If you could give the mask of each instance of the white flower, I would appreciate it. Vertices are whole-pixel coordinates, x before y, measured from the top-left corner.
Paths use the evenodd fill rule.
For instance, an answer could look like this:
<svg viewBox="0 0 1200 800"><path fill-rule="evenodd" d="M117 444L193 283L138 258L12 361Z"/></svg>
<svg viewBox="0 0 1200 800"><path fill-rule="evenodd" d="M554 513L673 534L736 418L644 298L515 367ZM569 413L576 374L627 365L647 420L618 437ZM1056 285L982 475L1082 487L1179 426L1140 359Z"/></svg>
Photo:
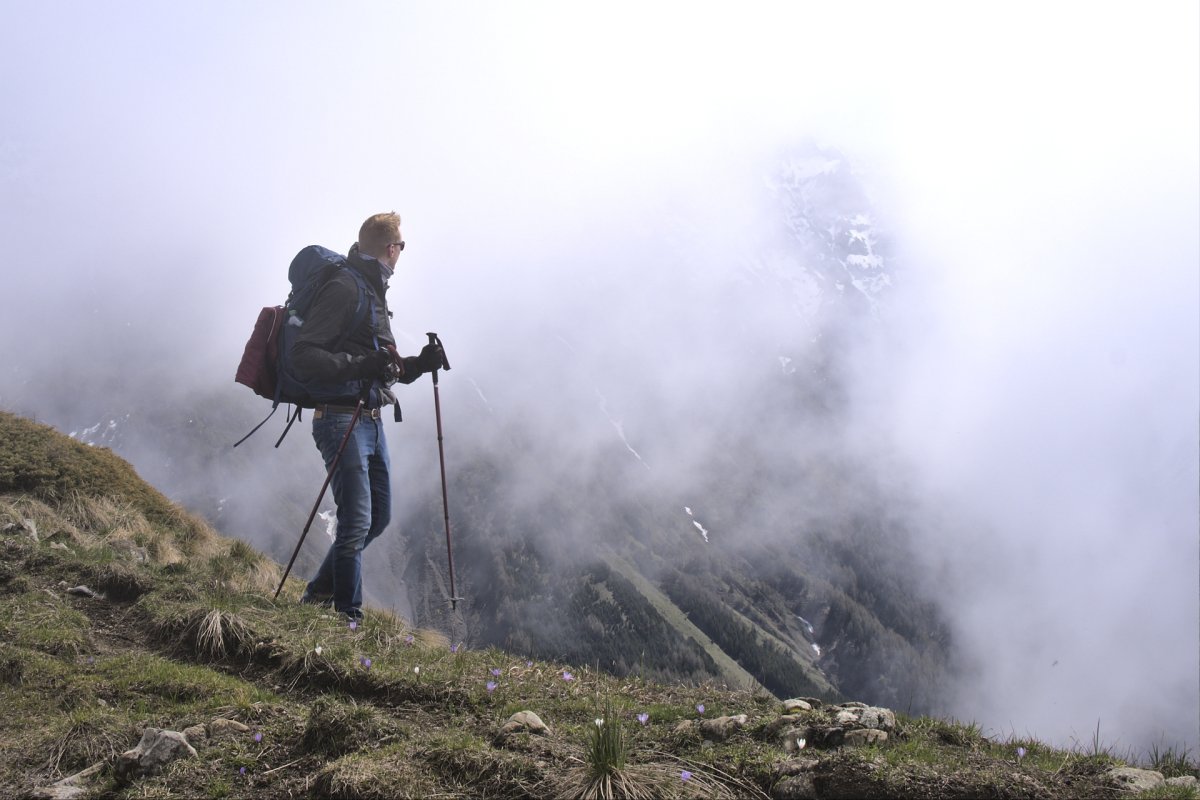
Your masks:
<svg viewBox="0 0 1200 800"><path fill-rule="evenodd" d="M322 647L319 645L317 646L316 646L314 651L316 655L321 655L322 651Z"/></svg>
<svg viewBox="0 0 1200 800"><path fill-rule="evenodd" d="M604 722L603 718L598 718L594 720L594 722L597 727L602 727Z"/></svg>

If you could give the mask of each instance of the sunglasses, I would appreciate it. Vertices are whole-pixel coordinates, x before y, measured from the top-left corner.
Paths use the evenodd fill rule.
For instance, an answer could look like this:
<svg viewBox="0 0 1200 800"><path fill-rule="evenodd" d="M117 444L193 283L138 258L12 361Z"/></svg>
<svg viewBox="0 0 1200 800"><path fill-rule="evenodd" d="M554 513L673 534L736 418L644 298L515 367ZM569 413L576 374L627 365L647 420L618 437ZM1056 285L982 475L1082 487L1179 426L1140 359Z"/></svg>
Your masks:
<svg viewBox="0 0 1200 800"><path fill-rule="evenodd" d="M401 251L403 251L405 247L405 243L402 239L401 241L390 243L390 246L396 246Z"/></svg>

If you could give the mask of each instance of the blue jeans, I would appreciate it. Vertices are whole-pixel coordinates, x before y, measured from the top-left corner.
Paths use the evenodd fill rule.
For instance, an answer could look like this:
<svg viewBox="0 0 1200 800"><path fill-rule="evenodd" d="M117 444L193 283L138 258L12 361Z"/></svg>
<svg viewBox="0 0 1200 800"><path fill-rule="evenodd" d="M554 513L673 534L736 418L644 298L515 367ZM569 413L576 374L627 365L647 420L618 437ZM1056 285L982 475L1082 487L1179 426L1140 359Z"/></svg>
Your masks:
<svg viewBox="0 0 1200 800"><path fill-rule="evenodd" d="M389 461L382 420L374 420L363 414L358 420L332 475L331 485L337 510L337 527L336 536L316 574L307 585L304 602L324 602L331 599L334 609L353 619L362 618L362 552L389 524L391 512ZM328 469L333 462L353 415L349 413L332 413L313 420L313 437Z"/></svg>

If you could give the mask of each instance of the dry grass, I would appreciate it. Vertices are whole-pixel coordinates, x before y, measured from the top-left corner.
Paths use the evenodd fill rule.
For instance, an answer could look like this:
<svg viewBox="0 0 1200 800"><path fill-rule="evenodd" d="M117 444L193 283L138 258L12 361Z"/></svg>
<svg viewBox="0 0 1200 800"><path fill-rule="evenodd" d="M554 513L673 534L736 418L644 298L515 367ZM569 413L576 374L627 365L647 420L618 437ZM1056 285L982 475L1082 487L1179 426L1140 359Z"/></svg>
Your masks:
<svg viewBox="0 0 1200 800"><path fill-rule="evenodd" d="M582 800L615 800L620 797L635 800L653 800L657 798L715 798L733 800L769 800L769 796L754 784L724 772L709 764L699 763L662 752L647 754L653 761L631 764L599 776L581 759L572 759L577 762L554 787L553 796L560 798L578 798Z"/></svg>
<svg viewBox="0 0 1200 800"><path fill-rule="evenodd" d="M255 632L238 614L219 608L180 605L171 613L158 617L154 624L157 636L163 642L187 647L190 651L212 660L221 661L228 657L247 656L253 653L256 640Z"/></svg>
<svg viewBox="0 0 1200 800"><path fill-rule="evenodd" d="M22 526L25 520L32 520L40 540L54 540L77 545L86 543L88 538L72 521L69 517L47 504L28 495L6 495L0 498L0 530L10 524Z"/></svg>

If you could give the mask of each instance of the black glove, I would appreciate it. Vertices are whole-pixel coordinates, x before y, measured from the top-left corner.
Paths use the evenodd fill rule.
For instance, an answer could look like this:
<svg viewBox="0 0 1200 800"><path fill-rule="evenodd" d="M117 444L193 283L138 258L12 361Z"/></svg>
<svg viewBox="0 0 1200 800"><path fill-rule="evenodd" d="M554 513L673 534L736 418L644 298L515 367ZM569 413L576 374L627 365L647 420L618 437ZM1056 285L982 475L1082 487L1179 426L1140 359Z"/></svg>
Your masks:
<svg viewBox="0 0 1200 800"><path fill-rule="evenodd" d="M431 372L443 368L444 360L444 353L440 345L431 343L424 346L417 358L417 364L422 372Z"/></svg>
<svg viewBox="0 0 1200 800"><path fill-rule="evenodd" d="M386 379L390 376L393 363L393 356L389 351L381 349L373 351L363 357L359 364L359 377L371 379Z"/></svg>

